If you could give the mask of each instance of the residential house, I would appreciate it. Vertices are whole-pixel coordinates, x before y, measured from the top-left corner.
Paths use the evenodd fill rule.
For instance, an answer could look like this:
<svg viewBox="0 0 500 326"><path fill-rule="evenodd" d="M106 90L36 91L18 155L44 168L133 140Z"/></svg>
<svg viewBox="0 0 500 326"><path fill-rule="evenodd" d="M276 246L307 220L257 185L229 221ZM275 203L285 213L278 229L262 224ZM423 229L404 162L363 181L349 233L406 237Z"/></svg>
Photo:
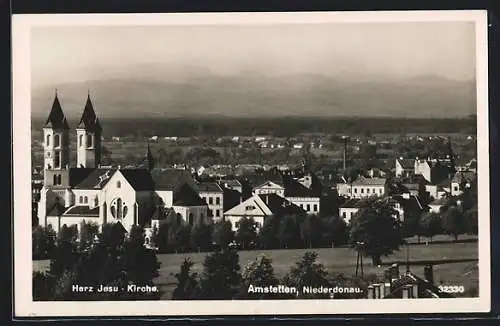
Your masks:
<svg viewBox="0 0 500 326"><path fill-rule="evenodd" d="M304 210L281 196L271 193L269 194L256 194L234 207L225 212L224 213L224 220L231 222L233 231L237 231L239 220L244 217L253 219L258 225L259 230L264 224L266 218L272 216L281 216L289 214L296 214L298 215L305 214Z"/></svg>
<svg viewBox="0 0 500 326"><path fill-rule="evenodd" d="M417 195L412 195L408 193L404 193L406 194L392 196L392 198L395 202L395 209L399 214L399 219L403 222L406 216L415 215L420 215L425 209L421 203Z"/></svg>
<svg viewBox="0 0 500 326"><path fill-rule="evenodd" d="M448 204L449 198L445 196L443 196L435 200L428 204L429 208L429 212L438 213L440 213L442 208Z"/></svg>
<svg viewBox="0 0 500 326"><path fill-rule="evenodd" d="M395 176L400 177L409 177L415 173L415 160L413 159L405 159L401 157L395 160Z"/></svg>
<svg viewBox="0 0 500 326"><path fill-rule="evenodd" d="M252 192L254 195L267 194L276 194L282 197L286 196L285 195L285 190L282 179L275 179L272 181L266 181L254 187Z"/></svg>
<svg viewBox="0 0 500 326"><path fill-rule="evenodd" d="M361 207L361 199L356 198L352 198L348 200L344 203L345 204L340 205L339 212L339 216L348 224L349 224L353 216L358 212Z"/></svg>
<svg viewBox="0 0 500 326"><path fill-rule="evenodd" d="M211 217L213 217L213 221L216 222L222 219L223 215L224 207L223 203L224 199L223 191L221 187L217 183L213 182L203 182L196 184L196 189L199 195L202 199L208 206L208 212Z"/></svg>
<svg viewBox="0 0 500 326"><path fill-rule="evenodd" d="M451 180L451 195L453 196L457 196L462 194L466 188L470 188L472 185L476 180L476 173L471 171L459 171L461 172L456 172L452 179Z"/></svg>
<svg viewBox="0 0 500 326"><path fill-rule="evenodd" d="M382 197L386 195L388 187L387 180L386 178L368 178L360 176L351 183L350 196L348 197L355 198L365 198L374 196L378 197Z"/></svg>

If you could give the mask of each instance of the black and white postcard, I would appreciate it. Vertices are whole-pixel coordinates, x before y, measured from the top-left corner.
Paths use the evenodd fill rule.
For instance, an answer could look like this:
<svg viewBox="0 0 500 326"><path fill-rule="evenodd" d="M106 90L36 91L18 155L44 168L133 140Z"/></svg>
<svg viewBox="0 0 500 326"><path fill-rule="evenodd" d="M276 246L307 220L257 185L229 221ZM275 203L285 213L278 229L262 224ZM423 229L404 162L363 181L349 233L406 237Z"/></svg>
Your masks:
<svg viewBox="0 0 500 326"><path fill-rule="evenodd" d="M486 11L398 11L394 12L337 12L14 15L12 21L13 62L14 262L15 315L21 317L102 316L317 315L486 312L490 310L490 245L487 20Z"/></svg>

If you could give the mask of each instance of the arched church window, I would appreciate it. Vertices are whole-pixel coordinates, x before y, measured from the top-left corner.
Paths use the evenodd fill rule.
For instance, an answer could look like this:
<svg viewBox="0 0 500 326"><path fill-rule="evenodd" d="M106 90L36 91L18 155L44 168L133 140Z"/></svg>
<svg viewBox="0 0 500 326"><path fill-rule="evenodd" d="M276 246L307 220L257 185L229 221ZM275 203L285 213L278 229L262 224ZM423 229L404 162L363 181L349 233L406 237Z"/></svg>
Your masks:
<svg viewBox="0 0 500 326"><path fill-rule="evenodd" d="M50 134L46 136L46 145L49 146L50 146L50 137L51 139Z"/></svg>
<svg viewBox="0 0 500 326"><path fill-rule="evenodd" d="M62 176L61 175L57 175L57 184L60 185L62 184Z"/></svg>
<svg viewBox="0 0 500 326"><path fill-rule="evenodd" d="M122 219L126 217L128 212L128 207L124 201L120 198L116 198L118 199L113 200L111 204L111 213L114 218L118 219Z"/></svg>
<svg viewBox="0 0 500 326"><path fill-rule="evenodd" d="M54 145L55 147L59 147L61 144L61 142L60 135L56 134L55 136L54 134Z"/></svg>
<svg viewBox="0 0 500 326"><path fill-rule="evenodd" d="M57 185L57 175L53 175L53 185Z"/></svg>
<svg viewBox="0 0 500 326"><path fill-rule="evenodd" d="M82 147L83 147L83 135L79 135L79 146Z"/></svg>

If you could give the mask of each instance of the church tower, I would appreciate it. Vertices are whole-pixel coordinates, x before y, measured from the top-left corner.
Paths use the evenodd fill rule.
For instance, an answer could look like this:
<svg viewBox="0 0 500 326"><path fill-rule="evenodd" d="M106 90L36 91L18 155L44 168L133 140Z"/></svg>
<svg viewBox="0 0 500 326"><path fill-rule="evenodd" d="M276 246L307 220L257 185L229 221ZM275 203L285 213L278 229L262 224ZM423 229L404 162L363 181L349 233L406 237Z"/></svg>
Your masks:
<svg viewBox="0 0 500 326"><path fill-rule="evenodd" d="M69 127L65 116L62 110L56 90L55 96L49 116L43 128L44 165L45 177L45 185L62 185L62 174L68 170L69 166Z"/></svg>
<svg viewBox="0 0 500 326"><path fill-rule="evenodd" d="M88 95L84 110L76 130L77 132L77 168L97 168L101 162L101 134L102 130L98 119L94 110L92 102L90 98L90 93Z"/></svg>

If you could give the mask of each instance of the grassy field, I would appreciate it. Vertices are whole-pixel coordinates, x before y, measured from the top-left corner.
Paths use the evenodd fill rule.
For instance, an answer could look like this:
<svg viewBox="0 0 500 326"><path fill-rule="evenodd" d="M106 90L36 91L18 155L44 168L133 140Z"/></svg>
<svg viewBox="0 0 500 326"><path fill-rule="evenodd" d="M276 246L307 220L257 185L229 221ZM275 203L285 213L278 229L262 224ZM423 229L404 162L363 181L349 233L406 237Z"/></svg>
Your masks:
<svg viewBox="0 0 500 326"><path fill-rule="evenodd" d="M411 271L422 277L425 263L433 263L435 284L442 283L446 285L462 285L467 289L478 288L478 274L477 267L478 251L477 242L468 242L464 243L449 243L410 245L409 249L410 265ZM160 286L163 293L162 299L170 299L172 292L176 285L175 273L179 272L180 266L186 257L190 257L194 263L193 272L202 273L203 263L206 253L193 253L191 254L163 254L157 255L161 263L160 276L154 281ZM319 260L332 275L341 273L347 277L354 275L356 263L356 253L350 248L322 248L311 250L318 253ZM278 277L283 277L290 269L303 255L307 251L303 249L294 249L292 250L240 251L239 255L242 268L250 261L259 255L264 254L272 259L275 272ZM399 271L404 272L406 257L406 249L401 247L401 250L383 259L382 267L372 266L370 259L364 259L364 271L365 275L373 274L382 277L384 269L389 265L396 262L402 265ZM48 261L35 261L33 266L34 270L48 270Z"/></svg>

